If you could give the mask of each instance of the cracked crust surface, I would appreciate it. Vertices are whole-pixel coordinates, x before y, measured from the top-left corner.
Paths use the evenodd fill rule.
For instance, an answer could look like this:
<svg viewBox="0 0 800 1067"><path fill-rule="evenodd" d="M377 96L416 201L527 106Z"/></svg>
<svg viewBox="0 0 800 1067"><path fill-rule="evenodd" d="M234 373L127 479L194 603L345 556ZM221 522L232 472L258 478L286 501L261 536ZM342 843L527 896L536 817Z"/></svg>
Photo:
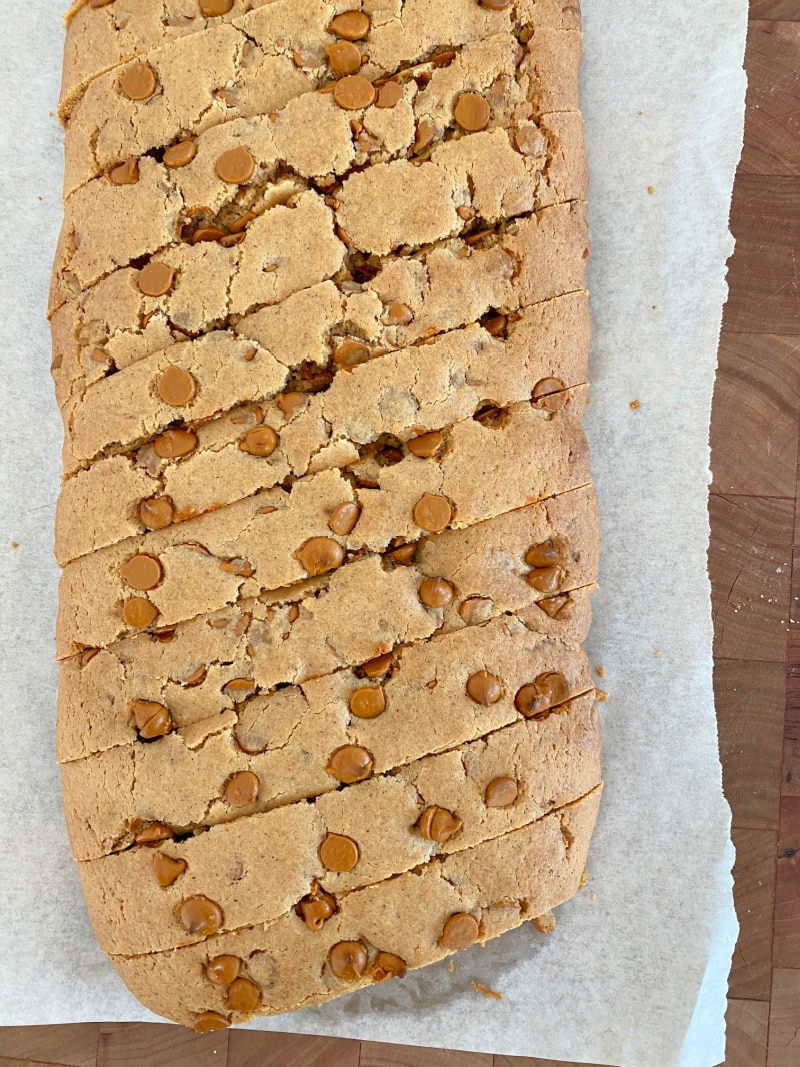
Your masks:
<svg viewBox="0 0 800 1067"><path fill-rule="evenodd" d="M61 110L66 127L65 215L50 289L54 380L65 431L56 551L60 564L58 749L70 837L99 941L143 1003L200 1031L317 1002L422 965L547 912L578 890L600 793L599 732L591 674L583 649L598 566L598 520L581 420L588 399L587 174L576 88L581 45L578 0L519 0L501 9L469 0L78 0L69 16Z"/></svg>

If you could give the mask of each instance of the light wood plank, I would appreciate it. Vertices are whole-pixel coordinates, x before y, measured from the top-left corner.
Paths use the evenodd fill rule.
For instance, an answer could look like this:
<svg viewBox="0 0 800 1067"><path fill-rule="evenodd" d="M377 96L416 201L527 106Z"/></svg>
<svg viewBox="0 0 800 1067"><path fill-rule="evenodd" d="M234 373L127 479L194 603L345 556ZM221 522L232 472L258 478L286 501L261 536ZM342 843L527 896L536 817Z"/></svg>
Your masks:
<svg viewBox="0 0 800 1067"><path fill-rule="evenodd" d="M775 885L777 834L772 831L741 829L733 829L733 839L737 854L734 870L734 899L740 926L740 934L734 954L729 985L729 995L736 998L769 1001L771 984L773 928L773 897Z"/></svg>
<svg viewBox="0 0 800 1067"><path fill-rule="evenodd" d="M55 1026L0 1027L0 1056L71 1067L95 1067L100 1025L92 1023Z"/></svg>
<svg viewBox="0 0 800 1067"><path fill-rule="evenodd" d="M740 173L770 175L800 175L800 22L750 21L745 65L748 73L748 83L744 145Z"/></svg>
<svg viewBox="0 0 800 1067"><path fill-rule="evenodd" d="M218 1031L206 1034L196 1034L183 1027L172 1025L144 1024L104 1024L101 1028L98 1050L97 1067L177 1067L224 1067L227 1055L229 1031Z"/></svg>
<svg viewBox="0 0 800 1067"><path fill-rule="evenodd" d="M769 1024L767 1067L797 1067L800 1062L800 970L775 969L773 973L773 985Z"/></svg>
<svg viewBox="0 0 800 1067"><path fill-rule="evenodd" d="M714 495L709 502L712 536L708 559L712 590L712 605L715 628L714 652L717 657L785 663L790 600L791 558L794 500Z"/></svg>
<svg viewBox="0 0 800 1067"><path fill-rule="evenodd" d="M228 1050L227 1067L359 1067L360 1042L335 1038L266 1032L240 1031L231 1031Z"/></svg>
<svg viewBox="0 0 800 1067"><path fill-rule="evenodd" d="M800 797L785 797L781 799L780 822L777 850L777 873L775 903L773 962L774 966L781 969L792 968L800 969Z"/></svg>
<svg viewBox="0 0 800 1067"><path fill-rule="evenodd" d="M491 1054L472 1053L417 1047L412 1047L372 1042L362 1042L361 1051L360 1067L493 1067L493 1058Z"/></svg>
<svg viewBox="0 0 800 1067"><path fill-rule="evenodd" d="M767 1045L769 1005L763 1002L729 999L726 1017L726 1058L721 1067L765 1067L767 1056Z"/></svg>
<svg viewBox="0 0 800 1067"><path fill-rule="evenodd" d="M750 0L750 20L762 19L800 21L800 0Z"/></svg>

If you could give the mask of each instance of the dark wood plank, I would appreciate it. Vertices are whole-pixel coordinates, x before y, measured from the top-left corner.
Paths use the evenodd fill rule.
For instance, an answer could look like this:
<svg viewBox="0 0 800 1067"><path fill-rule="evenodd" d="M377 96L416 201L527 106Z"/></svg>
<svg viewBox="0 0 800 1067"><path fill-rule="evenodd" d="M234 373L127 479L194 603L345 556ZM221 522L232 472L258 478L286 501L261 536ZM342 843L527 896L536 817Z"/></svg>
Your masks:
<svg viewBox="0 0 800 1067"><path fill-rule="evenodd" d="M95 1067L100 1029L100 1024L87 1023L57 1026L0 1027L0 1056L73 1067Z"/></svg>
<svg viewBox="0 0 800 1067"><path fill-rule="evenodd" d="M800 1062L800 970L775 969L773 973L773 987L770 1011L767 1067L797 1067Z"/></svg>
<svg viewBox="0 0 800 1067"><path fill-rule="evenodd" d="M784 721L784 668L782 664L740 660L718 660L715 665L714 680L724 789L732 809L734 826L745 828L778 831L780 783Z"/></svg>
<svg viewBox="0 0 800 1067"><path fill-rule="evenodd" d="M97 1067L187 1067L220 1067L226 1062L229 1031L218 1031L206 1034L196 1034L183 1027L172 1025L146 1024L103 1024L101 1030L98 1047Z"/></svg>
<svg viewBox="0 0 800 1067"><path fill-rule="evenodd" d="M731 297L725 307L723 319L727 331L796 335L800 308L800 214L800 178L790 178L740 175L734 186L730 225L737 242L737 252L730 261L729 278Z"/></svg>
<svg viewBox="0 0 800 1067"><path fill-rule="evenodd" d="M800 0L750 0L750 10L749 15L751 20L762 19L800 21Z"/></svg>
<svg viewBox="0 0 800 1067"><path fill-rule="evenodd" d="M361 1042L361 1052L360 1067L493 1067L493 1058L491 1054L472 1053L435 1049L424 1047L413 1047L373 1042Z"/></svg>
<svg viewBox="0 0 800 1067"><path fill-rule="evenodd" d="M769 1005L763 1002L729 999L726 1017L726 1058L721 1067L766 1067L767 1048Z"/></svg>
<svg viewBox="0 0 800 1067"><path fill-rule="evenodd" d="M9 1059L0 1055L0 1067L70 1067L70 1065L62 1064L55 1064L51 1061L45 1064L43 1061L38 1061L15 1059Z"/></svg>
<svg viewBox="0 0 800 1067"><path fill-rule="evenodd" d="M775 894L775 905L773 963L776 968L800 968L800 797L782 797L780 815L780 825L777 848L777 874Z"/></svg>
<svg viewBox="0 0 800 1067"><path fill-rule="evenodd" d="M715 495L711 496L709 506L712 534L709 556L709 570L712 586L712 606L715 629L714 652L719 657L785 663L791 576L791 553L794 501Z"/></svg>
<svg viewBox="0 0 800 1067"><path fill-rule="evenodd" d="M729 995L734 998L769 1001L771 988L773 929L773 898L775 885L777 834L772 831L744 829L734 829L732 836L736 850L736 861L734 869L734 899L740 926L740 932L733 959L729 985Z"/></svg>
<svg viewBox="0 0 800 1067"><path fill-rule="evenodd" d="M782 795L800 797L800 666L791 665L787 673L787 703L784 730L784 744L781 789ZM793 612L798 610L797 604L793 601Z"/></svg>
<svg viewBox="0 0 800 1067"><path fill-rule="evenodd" d="M800 22L752 21L749 28L745 65L748 73L748 84L744 146L739 172L746 174L800 175L800 50Z"/></svg>
<svg viewBox="0 0 800 1067"><path fill-rule="evenodd" d="M711 426L712 468L713 473L712 492L739 495L794 497L797 469L797 430L800 413L800 337L741 334L724 331L721 338Z"/></svg>
<svg viewBox="0 0 800 1067"><path fill-rule="evenodd" d="M227 1067L359 1067L360 1042L356 1041L325 1037L238 1030L231 1032L228 1050Z"/></svg>
<svg viewBox="0 0 800 1067"><path fill-rule="evenodd" d="M496 1055L494 1059L494 1067L598 1067L598 1065L582 1064L564 1061L558 1061L547 1059L523 1057L509 1057Z"/></svg>

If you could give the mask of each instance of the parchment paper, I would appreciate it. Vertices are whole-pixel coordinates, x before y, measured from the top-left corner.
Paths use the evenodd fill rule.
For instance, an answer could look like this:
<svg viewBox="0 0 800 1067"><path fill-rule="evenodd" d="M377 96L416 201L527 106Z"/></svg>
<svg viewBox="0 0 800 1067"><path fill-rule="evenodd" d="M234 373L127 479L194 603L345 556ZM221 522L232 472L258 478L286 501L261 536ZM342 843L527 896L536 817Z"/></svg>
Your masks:
<svg viewBox="0 0 800 1067"><path fill-rule="evenodd" d="M594 252L590 272L595 327L592 400L587 419L603 522L602 580L589 647L592 663L605 667L605 798L589 864L590 884L559 912L558 930L547 938L526 927L457 957L452 975L442 964L325 1006L264 1023L270 1028L637 1067L708 1067L723 1059L725 982L737 928L731 902L729 811L722 794L711 683L711 625L707 571L708 421L727 258L733 249L727 225L732 180L742 141L746 0L661 0L659 4L617 0L585 0L583 103L592 176L590 199ZM50 351L43 310L60 215L61 151L56 105L62 47L61 0L28 0L3 19L0 191L5 217L0 296L1 425L0 584L6 602L0 617L0 852L3 965L0 980L0 1025L153 1018L131 998L97 947L89 928L63 824L53 738L56 683L53 640L57 571L51 553L53 509L59 482L61 426L48 375ZM503 1001L484 1000L470 985L473 979L503 993Z"/></svg>

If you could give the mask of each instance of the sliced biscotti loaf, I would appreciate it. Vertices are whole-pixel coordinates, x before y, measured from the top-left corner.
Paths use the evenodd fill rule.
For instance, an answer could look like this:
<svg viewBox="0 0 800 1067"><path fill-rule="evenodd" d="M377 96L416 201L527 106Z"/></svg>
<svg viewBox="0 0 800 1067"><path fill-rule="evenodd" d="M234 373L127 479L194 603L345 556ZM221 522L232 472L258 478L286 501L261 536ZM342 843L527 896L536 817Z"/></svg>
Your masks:
<svg viewBox="0 0 800 1067"><path fill-rule="evenodd" d="M392 977L487 940L543 914L569 899L580 887L601 792L597 788L581 800L524 827L470 849L427 864L416 871L346 894L335 902L337 910L315 930L293 912L272 923L251 927L168 952L112 958L123 980L141 1001L171 1019L203 1031L244 1021L254 1014L273 1014L319 1002Z"/></svg>
<svg viewBox="0 0 800 1067"><path fill-rule="evenodd" d="M588 452L581 425L563 411L545 417L527 403L506 408L498 426L468 418L452 427L448 435L448 449L437 462L409 455L393 465L369 470L375 488L360 488L337 470L324 471L295 482L289 490L271 489L197 518L190 526L179 524L127 540L73 561L61 572L56 651L60 659L86 647L103 647L131 631L169 626L231 603L241 596L255 595L333 570L364 551L379 551L448 528L461 528L589 483ZM342 506L356 504L357 521L352 529L337 533ZM508 463L508 455L528 455L531 461L522 468Z"/></svg>
<svg viewBox="0 0 800 1067"><path fill-rule="evenodd" d="M198 822L194 836L137 846L118 854L84 862L79 868L92 924L102 950L112 955L130 955L179 947L242 927L271 921L293 910L311 891L313 882L334 897L402 873L437 856L463 851L526 825L584 796L600 783L600 721L590 696L566 705L542 719L521 722L496 731L461 748L412 762L394 774L377 776L340 791L328 791L310 803L291 804L255 814L260 780L244 769L228 776L223 790L236 804L256 798L238 809L238 817L199 833L213 819ZM220 910L203 930L186 927L184 901L200 896L214 902ZM129 919L120 925L120 913Z"/></svg>
<svg viewBox="0 0 800 1067"><path fill-rule="evenodd" d="M543 714L550 706L593 689L584 653L533 634L517 621L496 620L396 652L393 670L377 684L358 679L351 670L304 682L299 689L281 689L270 698L244 702L240 709L203 720L175 734L118 748L64 765L65 805L74 855L82 860L125 848L148 823L166 824L177 832L228 820L236 814L226 800L225 785L232 775L246 770L261 783L249 811L262 811L328 791L408 763L428 753L451 748L528 715ZM179 791L171 789L176 777L184 784ZM443 678L448 656L452 657L450 673Z"/></svg>
<svg viewBox="0 0 800 1067"><path fill-rule="evenodd" d="M457 95L478 92L501 111L515 109L522 120L545 113L577 110L577 77L581 48L580 33L540 30L524 41L507 31L468 40L456 49L437 50L439 31L430 24L407 60L396 49L393 55L381 48L382 27L374 26L368 63L353 62L358 45L350 44L346 71L336 54L330 59L322 52L322 64L314 69L294 65L290 57L268 54L286 40L282 25L271 11L273 25L261 27L261 42L249 39L241 29L228 25L154 51L98 78L87 89L68 119L65 140L65 197L103 171L154 150L165 149L233 119L273 114L316 95L332 95L343 110L361 112L378 103L377 112L400 111L367 124L367 136L361 150L370 159L371 140L380 142L387 131L392 142L404 127L410 127L409 144L444 135ZM406 86L411 89L405 105L420 104L408 111L396 89ZM302 103L292 124L298 125L310 119ZM476 9L472 0L459 0L460 7ZM329 43L336 45L337 34L329 34ZM419 137L414 136L415 123L422 127ZM392 77L391 90L385 90L385 81Z"/></svg>
<svg viewBox="0 0 800 1067"><path fill-rule="evenodd" d="M309 337L312 354L329 343L330 337L349 334L371 346L397 348L477 321L489 312L509 312L583 289L589 246L584 204L575 203L548 208L537 215L514 220L476 238L448 240L403 256L366 257L351 250L333 233L332 211L316 193L303 193L294 207L278 206L253 221L247 245L229 248L211 242L182 246L163 262L173 273L170 288L158 297L142 293L139 270L127 268L116 271L84 294L65 304L52 318L54 377L60 406L80 397L87 385L167 347L170 343L226 326L262 345L288 366L306 339L306 328L292 326L301 305L319 332Z"/></svg>
<svg viewBox="0 0 800 1067"><path fill-rule="evenodd" d="M381 448L384 462L396 461L406 450L431 459L447 447L447 428L466 417L499 418L493 411L532 396L539 411L566 409L579 416L581 404L573 389L586 381L590 318L585 294L574 294L523 310L513 321L501 319L438 336L427 345L371 357L364 345L363 363L329 363L315 383L318 393L300 393L292 389L291 371L262 348L219 331L146 358L90 388L72 408L64 445L64 469L73 476L65 479L57 508L55 552L60 564L129 536L187 519L297 477L326 468L350 466ZM193 429L193 448L176 456L168 447L177 414ZM213 418L218 409L230 413Z"/></svg>
<svg viewBox="0 0 800 1067"><path fill-rule="evenodd" d="M59 697L57 756L63 762L136 740L139 732L132 702L157 703L167 708L166 731L241 709L241 701L270 693L277 686L300 683L346 667L357 667L356 677L379 678L396 669L398 649L433 635L483 623L494 617L513 613L532 631L578 648L589 627L588 601L597 572L598 520L594 490L589 486L535 505L530 505L463 530L448 530L404 547L384 559L373 556L276 594L240 599L231 606L168 629L130 636L102 650L91 649L62 661Z"/></svg>
<svg viewBox="0 0 800 1067"><path fill-rule="evenodd" d="M329 94L311 96L315 113L302 118L306 128L299 144L280 135L283 128L297 138L298 122L292 114L283 126L265 117L227 123L198 138L195 158L179 170L145 156L136 165L135 180L118 185L104 177L91 181L68 198L55 264L50 303L51 311L115 270L183 243L218 242L225 246L248 243L254 218L320 184L336 211L336 223L360 252L385 255L397 243L421 245L443 237L476 232L510 217L585 197L587 178L580 114L555 114L513 129L491 128L432 146L423 159L413 158L414 122L406 133L412 142L381 151L381 167L369 168L368 180L354 148L353 115L338 108ZM399 209L394 195L399 185L404 188L403 218L390 217ZM127 224L109 230L108 218L124 216Z"/></svg>

